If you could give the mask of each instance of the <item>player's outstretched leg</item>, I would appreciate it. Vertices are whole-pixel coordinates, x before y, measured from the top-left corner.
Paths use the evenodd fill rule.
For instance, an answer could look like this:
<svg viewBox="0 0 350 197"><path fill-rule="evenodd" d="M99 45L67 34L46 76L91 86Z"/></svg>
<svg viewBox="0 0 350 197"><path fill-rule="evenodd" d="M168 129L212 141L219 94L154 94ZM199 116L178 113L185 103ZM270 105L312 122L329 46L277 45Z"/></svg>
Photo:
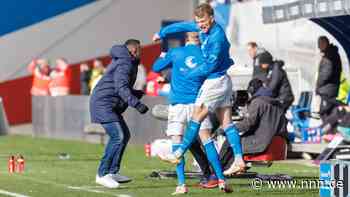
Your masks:
<svg viewBox="0 0 350 197"><path fill-rule="evenodd" d="M175 192L171 194L174 195L184 194L188 193L188 189L185 184L185 169L184 171L185 165L185 161L183 157L179 162L176 167L176 171L178 182L178 186L176 188ZM178 143L177 143L173 143L172 147L172 151L174 152L182 145Z"/></svg>
<svg viewBox="0 0 350 197"><path fill-rule="evenodd" d="M230 167L226 170L224 172L225 175L230 175L237 174L241 173L245 171L245 163L243 159L243 154L241 142L241 138L240 138L238 129L237 128L234 124L230 124L229 126L224 129L226 136L227 139L234 153L234 161Z"/></svg>

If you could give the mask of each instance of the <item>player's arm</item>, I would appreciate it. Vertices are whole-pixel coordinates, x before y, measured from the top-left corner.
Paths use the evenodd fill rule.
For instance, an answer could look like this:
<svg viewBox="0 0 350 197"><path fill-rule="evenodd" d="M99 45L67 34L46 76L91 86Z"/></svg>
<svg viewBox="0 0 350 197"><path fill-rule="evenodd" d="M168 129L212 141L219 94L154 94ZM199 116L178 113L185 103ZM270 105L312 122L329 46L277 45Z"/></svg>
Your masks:
<svg viewBox="0 0 350 197"><path fill-rule="evenodd" d="M184 32L199 32L200 30L197 26L197 24L193 21L189 22L180 22L171 24L163 28L157 33L156 34L153 39L155 41L158 39L162 39L166 37L168 35L173 33Z"/></svg>
<svg viewBox="0 0 350 197"><path fill-rule="evenodd" d="M276 91L278 86L280 83L282 79L282 73L280 69L283 69L278 67L280 66L278 65L274 65L272 69L271 78L270 83L269 81L268 87L274 92Z"/></svg>
<svg viewBox="0 0 350 197"><path fill-rule="evenodd" d="M166 69L171 67L172 65L172 57L171 59L172 50L168 50L170 51L167 53L162 52L160 56L155 62L152 67L152 69L153 71L158 73Z"/></svg>

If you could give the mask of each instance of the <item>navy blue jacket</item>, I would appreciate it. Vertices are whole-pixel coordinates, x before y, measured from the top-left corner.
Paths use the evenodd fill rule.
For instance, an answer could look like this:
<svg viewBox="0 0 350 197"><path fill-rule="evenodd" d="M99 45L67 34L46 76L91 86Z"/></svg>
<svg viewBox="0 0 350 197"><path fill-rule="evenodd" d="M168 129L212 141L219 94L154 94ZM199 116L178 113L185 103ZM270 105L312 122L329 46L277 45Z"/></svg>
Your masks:
<svg viewBox="0 0 350 197"><path fill-rule="evenodd" d="M91 121L94 123L102 123L115 122L120 121L121 117L121 113L125 111L128 106L136 107L140 102L138 98L133 94L133 90L132 88L135 82L137 73L137 66L138 62L134 61L132 57L129 53L127 48L123 45L116 45L112 47L111 52L112 62L109 64L105 73L101 79L94 88L90 98L90 109Z"/></svg>

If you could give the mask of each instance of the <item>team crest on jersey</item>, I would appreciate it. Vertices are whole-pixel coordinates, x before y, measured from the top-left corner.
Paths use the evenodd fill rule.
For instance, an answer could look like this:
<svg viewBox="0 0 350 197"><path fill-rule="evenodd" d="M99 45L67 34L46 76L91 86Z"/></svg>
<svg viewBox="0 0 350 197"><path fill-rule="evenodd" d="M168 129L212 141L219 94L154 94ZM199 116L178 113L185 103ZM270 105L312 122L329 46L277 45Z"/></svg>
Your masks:
<svg viewBox="0 0 350 197"><path fill-rule="evenodd" d="M193 67L194 69L197 65L197 63L193 62L193 61L195 57L194 56L190 56L186 58L185 61L186 66L192 69Z"/></svg>

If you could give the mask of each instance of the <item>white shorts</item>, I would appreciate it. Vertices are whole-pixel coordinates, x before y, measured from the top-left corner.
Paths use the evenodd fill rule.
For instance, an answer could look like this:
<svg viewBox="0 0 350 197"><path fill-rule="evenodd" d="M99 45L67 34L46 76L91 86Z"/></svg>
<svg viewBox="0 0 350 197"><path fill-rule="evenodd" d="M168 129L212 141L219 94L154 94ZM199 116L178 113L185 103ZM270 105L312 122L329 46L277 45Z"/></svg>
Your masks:
<svg viewBox="0 0 350 197"><path fill-rule="evenodd" d="M194 108L194 104L178 104L174 105L169 105L168 114L168 121L167 130L166 132L167 136L178 135L183 135L184 133L184 129L186 128L188 121L190 121ZM200 130L205 129L212 129L212 125L210 121L209 116L208 116L202 121L201 125Z"/></svg>
<svg viewBox="0 0 350 197"><path fill-rule="evenodd" d="M215 112L217 108L224 107L232 106L232 100L233 90L231 78L227 75L218 78L210 79L205 80L198 94L195 104L196 106L200 106L203 104L208 108L210 112Z"/></svg>

